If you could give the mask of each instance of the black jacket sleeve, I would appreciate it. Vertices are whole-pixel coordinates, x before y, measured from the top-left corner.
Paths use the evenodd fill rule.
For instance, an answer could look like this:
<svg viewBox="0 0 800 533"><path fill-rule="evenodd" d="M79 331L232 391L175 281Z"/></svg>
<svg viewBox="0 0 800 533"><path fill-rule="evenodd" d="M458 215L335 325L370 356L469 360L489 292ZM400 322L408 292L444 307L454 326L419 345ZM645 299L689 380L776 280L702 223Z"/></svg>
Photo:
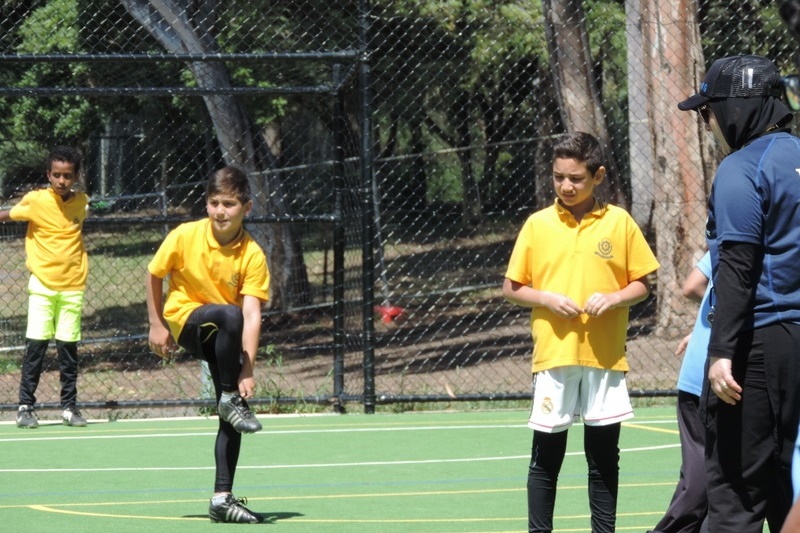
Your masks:
<svg viewBox="0 0 800 533"><path fill-rule="evenodd" d="M763 261L763 248L759 245L737 242L727 242L720 245L718 266L714 279L713 291L714 318L712 324L708 352L709 357L718 357L732 359L740 332L753 327L753 312L756 290Z"/></svg>

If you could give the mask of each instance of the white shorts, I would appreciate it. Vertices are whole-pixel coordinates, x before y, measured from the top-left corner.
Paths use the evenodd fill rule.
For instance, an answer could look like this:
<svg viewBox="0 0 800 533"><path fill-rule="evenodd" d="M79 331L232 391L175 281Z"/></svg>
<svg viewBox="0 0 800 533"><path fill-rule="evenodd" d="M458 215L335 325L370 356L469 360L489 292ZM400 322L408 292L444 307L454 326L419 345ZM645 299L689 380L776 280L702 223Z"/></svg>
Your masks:
<svg viewBox="0 0 800 533"><path fill-rule="evenodd" d="M585 424L591 426L602 426L617 423L634 417L628 392L624 372L577 366L566 366L539 372L533 375L533 396L532 407L528 425L532 429L549 433L565 431L582 416Z"/></svg>

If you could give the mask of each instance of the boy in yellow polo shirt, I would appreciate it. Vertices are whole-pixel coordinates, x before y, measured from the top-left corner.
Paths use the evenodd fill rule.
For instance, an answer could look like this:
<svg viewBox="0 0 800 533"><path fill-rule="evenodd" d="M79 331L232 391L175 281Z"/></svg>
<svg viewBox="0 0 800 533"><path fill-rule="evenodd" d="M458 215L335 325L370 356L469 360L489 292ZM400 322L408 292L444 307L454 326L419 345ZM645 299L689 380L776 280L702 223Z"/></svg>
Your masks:
<svg viewBox="0 0 800 533"><path fill-rule="evenodd" d="M78 366L77 343L81 336L81 320L85 285L88 273L88 260L82 237L83 223L87 216L88 196L83 192L73 190L81 171L81 154L69 146L58 146L51 151L47 159L47 177L51 187L29 192L9 211L0 211L0 221L28 221L25 241L26 265L31 274L28 287L29 297L26 337L26 350L22 367L17 418L17 425L22 428L38 428L38 421L34 412L35 397L49 340L55 338L60 371L62 420L65 425L82 427L88 425L76 407Z"/></svg>
<svg viewBox="0 0 800 533"><path fill-rule="evenodd" d="M149 346L160 357L170 357L179 345L196 357L207 360L218 403L219 427L215 443L216 476L213 496L210 503L209 516L213 522L258 523L262 518L244 506L246 500L233 498L232 489L243 433L253 433L263 428L249 408L245 399L252 397L256 386L253 373L260 336L262 302L268 300L269 274L264 253L243 226L243 218L252 208L251 194L247 176L238 168L226 167L211 174L206 187L207 219L182 224L168 234L148 266L146 277L147 305L150 325ZM164 302L161 281L169 276L169 292Z"/></svg>
<svg viewBox="0 0 800 533"><path fill-rule="evenodd" d="M593 136L579 132L564 137L554 145L553 183L557 197L554 205L530 215L520 232L511 256L502 289L504 297L512 303L532 309L531 324L534 345L532 371L534 391L529 425L533 430L532 453L528 476L529 529L530 533L552 531L557 480L565 454L568 428L582 415L584 422L584 448L589 470L588 481L593 533L612 533L615 529L618 483L620 422L633 416L625 380L628 368L625 351L629 307L645 299L650 292L646 277L660 266L635 223L623 209L600 202L594 197L594 188L602 182L605 175L601 146Z"/></svg>

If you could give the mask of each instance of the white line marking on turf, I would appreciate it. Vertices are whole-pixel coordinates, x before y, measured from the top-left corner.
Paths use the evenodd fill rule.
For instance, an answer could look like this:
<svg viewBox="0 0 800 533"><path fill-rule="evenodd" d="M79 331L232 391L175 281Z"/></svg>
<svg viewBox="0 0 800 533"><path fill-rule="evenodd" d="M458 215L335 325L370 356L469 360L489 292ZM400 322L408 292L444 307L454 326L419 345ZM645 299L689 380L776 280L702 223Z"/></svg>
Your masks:
<svg viewBox="0 0 800 533"><path fill-rule="evenodd" d="M126 424L148 422L181 421L200 421L217 420L216 416L182 416L178 417L162 417L140 418L123 418L112 420L106 418L86 419L91 424ZM346 416L338 413L330 412L332 413L283 413L279 414L265 413L258 413L258 419L281 419L304 418L339 417ZM63 425L61 420L46 420L39 419L40 426L53 425ZM0 422L0 426L9 425L16 425L16 420L4 420Z"/></svg>
<svg viewBox="0 0 800 533"><path fill-rule="evenodd" d="M527 429L526 425L513 424L515 425L473 425L451 426L423 426L391 427L371 427L363 428L347 427L331 429L264 430L255 434L264 436L303 434L321 434L375 432L420 431L453 430L486 429ZM173 433L120 434L114 435L78 435L43 437L22 437L0 438L0 442L28 442L74 440L121 439L158 438L174 438L216 435L216 430L207 432L194 432L188 433L177 431Z"/></svg>
<svg viewBox="0 0 800 533"><path fill-rule="evenodd" d="M504 424L486 425L476 424L478 425L438 426L372 427L350 427L322 429L272 430L266 429L254 435L266 436L304 434L324 434L370 432L428 431L487 429L530 429L524 424ZM175 433L145 433L141 434L87 435L54 436L34 437L16 437L0 438L0 442L28 442L51 441L86 440L132 439L147 438L174 438L216 435L216 430L205 432L181 432L177 428ZM658 424L674 424L676 420L655 420L649 421L645 420L637 423L640 426Z"/></svg>
<svg viewBox="0 0 800 533"><path fill-rule="evenodd" d="M238 465L240 470L262 470L285 469L358 467L387 466L396 466L434 464L463 463L514 460L530 460L530 455L515 455L511 456L479 457L475 458L380 461L352 462L342 463L320 463L246 466ZM123 471L138 472L188 471L213 470L214 466L169 467L165 466L157 467L121 467L99 468L63 468L21 469L0 469L0 473L49 473L56 472L60 473L79 472L119 472ZM667 445L622 449L621 453L654 451L680 447L680 443ZM584 451L568 452L566 456L584 456Z"/></svg>

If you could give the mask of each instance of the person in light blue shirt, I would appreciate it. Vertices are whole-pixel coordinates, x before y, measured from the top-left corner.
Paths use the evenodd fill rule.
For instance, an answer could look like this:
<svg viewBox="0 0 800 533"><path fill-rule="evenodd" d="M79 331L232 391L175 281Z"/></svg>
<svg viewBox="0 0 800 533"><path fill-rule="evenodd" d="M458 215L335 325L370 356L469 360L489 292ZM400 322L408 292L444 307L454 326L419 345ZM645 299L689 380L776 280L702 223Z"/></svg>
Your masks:
<svg viewBox="0 0 800 533"><path fill-rule="evenodd" d="M800 530L800 430L795 444L791 471L794 496L794 503L789 512L780 533L792 533Z"/></svg>
<svg viewBox="0 0 800 533"><path fill-rule="evenodd" d="M683 283L683 293L687 298L701 302L692 332L683 339L676 350L676 355L684 354L677 385L678 391L677 413L682 457L680 476L668 509L651 533L690 533L707 532L708 501L706 491L704 458L705 438L705 427L699 412L699 407L705 375L705 365L711 326L709 321L712 265L710 253L706 252Z"/></svg>
<svg viewBox="0 0 800 533"><path fill-rule="evenodd" d="M699 301L700 305L694 326L686 344L684 357L679 374L677 386L678 390L700 397L705 376L705 366L711 327L708 316L711 311L710 296L712 286L711 277L712 269L710 252L706 252L684 282L683 289L684 296L694 301Z"/></svg>
<svg viewBox="0 0 800 533"><path fill-rule="evenodd" d="M792 461L792 479L795 503L800 496L800 430L796 441Z"/></svg>

